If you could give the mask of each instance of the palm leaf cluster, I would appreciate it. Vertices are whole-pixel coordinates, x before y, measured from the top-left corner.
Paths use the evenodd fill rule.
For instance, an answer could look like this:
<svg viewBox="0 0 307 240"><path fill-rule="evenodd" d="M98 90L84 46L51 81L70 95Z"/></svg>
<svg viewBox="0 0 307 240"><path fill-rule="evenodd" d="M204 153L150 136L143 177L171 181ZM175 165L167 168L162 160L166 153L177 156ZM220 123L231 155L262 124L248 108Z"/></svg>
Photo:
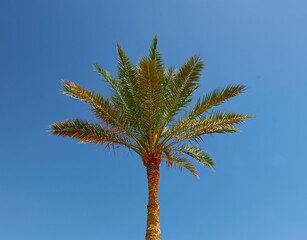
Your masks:
<svg viewBox="0 0 307 240"><path fill-rule="evenodd" d="M149 55L140 59L137 65L134 65L117 42L118 61L117 78L112 77L107 71L96 63L95 68L112 90L112 95L108 98L68 81L63 81L63 93L89 104L97 120L95 123L76 119L51 124L51 134L79 139L81 143L91 143L108 147L119 147L123 146L139 154L143 159L152 156L161 156L168 166L173 167L185 168L197 176L197 172L190 159L192 158L206 167L214 169L214 162L208 154L197 145L205 136L216 133L234 133L238 131L237 126L252 116L248 115L215 111L211 109L242 93L247 89L242 85L232 85L216 89L199 99L191 109L187 108L192 99L191 96L198 87L204 64L199 55L192 56L178 69L166 68L162 58L157 49L157 37L155 37L149 51Z"/></svg>

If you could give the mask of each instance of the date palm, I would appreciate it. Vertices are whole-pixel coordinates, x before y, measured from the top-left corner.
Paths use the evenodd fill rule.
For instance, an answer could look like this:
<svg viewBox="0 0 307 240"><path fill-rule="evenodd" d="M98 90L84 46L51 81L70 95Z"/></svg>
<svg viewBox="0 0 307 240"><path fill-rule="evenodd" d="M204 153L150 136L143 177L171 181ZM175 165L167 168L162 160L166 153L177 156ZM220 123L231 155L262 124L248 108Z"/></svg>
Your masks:
<svg viewBox="0 0 307 240"><path fill-rule="evenodd" d="M208 154L199 145L205 136L217 133L233 133L238 132L237 126L252 116L211 110L214 107L220 105L229 99L242 94L246 87L242 85L231 85L213 90L198 100L191 109L186 108L191 100L191 95L199 86L200 77L204 64L198 55L193 56L188 60L177 70L171 67L166 69L157 48L157 37L154 37L153 42L150 48L148 57L142 57L135 66L126 55L119 44L117 44L118 57L118 67L117 78L113 78L107 71L98 65L95 65L95 69L103 78L112 90L112 94L108 99L101 94L89 91L71 82L63 81L63 93L89 104L96 118L96 122L76 119L55 123L50 126L52 135L75 138L81 142L104 146L108 148L125 147L133 151L139 155L147 171L149 199L147 207L147 219L146 240L160 240L160 230L158 196L159 170L161 162L165 162L167 166L174 167L181 169L185 168L197 177L197 172L190 159L193 159L208 168L214 169L214 162Z"/></svg>

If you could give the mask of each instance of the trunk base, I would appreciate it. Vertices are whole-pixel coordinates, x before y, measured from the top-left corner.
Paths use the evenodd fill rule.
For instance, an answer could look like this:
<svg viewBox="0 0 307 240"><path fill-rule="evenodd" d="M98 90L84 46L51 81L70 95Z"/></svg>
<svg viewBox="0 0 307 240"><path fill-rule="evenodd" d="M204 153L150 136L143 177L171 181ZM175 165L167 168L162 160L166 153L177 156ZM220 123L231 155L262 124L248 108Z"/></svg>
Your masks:
<svg viewBox="0 0 307 240"><path fill-rule="evenodd" d="M148 214L147 218L153 219L152 220L150 224L148 221L147 226L145 239L148 240L160 240L160 236L161 234L160 230L159 215L159 204L148 204L147 207Z"/></svg>

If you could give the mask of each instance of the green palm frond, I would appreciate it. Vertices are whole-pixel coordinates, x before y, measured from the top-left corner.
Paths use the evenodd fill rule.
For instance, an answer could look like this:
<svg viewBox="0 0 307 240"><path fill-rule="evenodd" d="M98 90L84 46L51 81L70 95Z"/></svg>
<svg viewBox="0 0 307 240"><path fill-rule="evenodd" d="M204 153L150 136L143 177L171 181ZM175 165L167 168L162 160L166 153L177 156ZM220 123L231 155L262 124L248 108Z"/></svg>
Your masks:
<svg viewBox="0 0 307 240"><path fill-rule="evenodd" d="M136 103L137 101L136 88L138 87L137 84L136 74L137 72L136 67L130 60L126 55L121 47L117 41L117 49L118 55L119 57L117 61L118 63L118 77L120 84L121 88L121 92L125 99L129 104L129 106L135 108L137 107Z"/></svg>
<svg viewBox="0 0 307 240"><path fill-rule="evenodd" d="M182 67L180 67L176 75L171 80L168 85L170 104L168 107L168 111L170 111L170 115L177 113L177 111L183 107L189 102L191 101L191 95L199 86L199 81L202 69L203 69L204 65L199 55L195 55L188 60Z"/></svg>
<svg viewBox="0 0 307 240"><path fill-rule="evenodd" d="M176 133L172 133L172 129L170 135L176 137L176 142L180 142L186 140L196 140L194 141L202 140L202 136L217 133L234 133L238 132L237 126L241 124L246 120L255 116L241 114L231 113L227 113L218 111L214 111L209 115L193 121L188 125L179 130L179 131L175 129Z"/></svg>
<svg viewBox="0 0 307 240"><path fill-rule="evenodd" d="M165 115L163 121L162 128L166 127L172 120L176 114L178 114L191 100L191 95L199 86L199 81L200 77L204 64L200 58L199 55L195 55L185 62L183 66L174 74L173 73L174 71L172 70L166 89L165 99L167 99L167 103L165 111Z"/></svg>
<svg viewBox="0 0 307 240"><path fill-rule="evenodd" d="M63 87L62 92L67 95L87 103L91 105L95 114L99 118L105 123L110 125L117 129L122 131L126 131L129 126L129 122L125 121L121 117L121 113L115 108L110 104L109 100L104 98L102 94L96 94L92 91L89 91L76 84L66 81L62 81Z"/></svg>
<svg viewBox="0 0 307 240"><path fill-rule="evenodd" d="M193 164L187 159L182 156L182 154L174 152L168 151L164 151L164 156L167 167L175 168L178 167L181 171L183 167L184 168L191 172L192 174L198 178L199 178L198 175L197 171Z"/></svg>
<svg viewBox="0 0 307 240"><path fill-rule="evenodd" d="M144 146L138 139L137 134L131 126L131 122L129 122L129 119L125 117L120 110L120 109L115 107L111 105L108 99L103 98L102 94L96 94L92 91L89 91L73 83L66 81L62 81L63 87L63 93L67 95L90 104L92 106L92 110L97 117L105 124L109 125L113 128L125 133L135 141L140 147L144 148Z"/></svg>
<svg viewBox="0 0 307 240"><path fill-rule="evenodd" d="M117 97L113 98L115 104L117 104L120 108L124 106L128 113L127 117L134 119L133 123L135 128L140 132L141 126L140 116L142 116L142 112L140 110L138 106L138 98L142 96L137 95L138 88L137 77L137 70L136 65L134 65L126 55L121 47L117 41L118 63L118 72L117 70L119 84L120 100ZM122 103L125 102L125 104Z"/></svg>
<svg viewBox="0 0 307 240"><path fill-rule="evenodd" d="M153 39L152 43L149 50L149 60L152 61L152 60L156 60L157 64L159 70L163 70L163 60L158 50L157 49L157 43L158 41L157 34Z"/></svg>
<svg viewBox="0 0 307 240"><path fill-rule="evenodd" d="M133 104L131 107L131 103L127 97L125 98L122 92L121 86L118 81L114 78L112 78L110 74L97 64L96 65L95 63L94 68L98 73L102 75L103 79L109 84L113 91L113 93L111 97L111 101L116 108L120 110L123 115L128 120L130 124L134 126L135 129L140 131L139 126L139 122L135 120L135 115L136 110Z"/></svg>
<svg viewBox="0 0 307 240"><path fill-rule="evenodd" d="M164 69L165 75L164 74L163 88L165 91L165 95L168 96L169 92L168 86L170 81L174 81L173 80L176 74L176 70L175 67L171 66L167 67L169 68Z"/></svg>
<svg viewBox="0 0 307 240"><path fill-rule="evenodd" d="M121 101L123 105L125 101L124 100L122 95L120 91L120 86L117 80L116 79L111 77L110 73L103 68L98 64L94 64L94 70L97 72L103 77L104 81L108 83L112 89L113 91L112 98L116 96L118 98L120 98L120 102Z"/></svg>
<svg viewBox="0 0 307 240"><path fill-rule="evenodd" d="M115 146L124 146L138 153L137 147L130 138L123 133L118 132L114 129L108 128L97 123L90 123L84 120L74 119L73 120L69 120L52 124L50 127L52 130L50 135L55 135L77 139L79 139L81 143L92 143L96 145L104 145L108 148Z"/></svg>
<svg viewBox="0 0 307 240"><path fill-rule="evenodd" d="M213 107L220 105L231 98L242 94L246 89L247 88L243 85L230 85L223 88L218 88L214 90L208 94L202 99L198 99L197 103L194 106L192 110L188 113L187 112L183 118L173 125L171 133L175 136L180 130L184 129L190 125L195 121L195 119L199 117L207 111Z"/></svg>
<svg viewBox="0 0 307 240"><path fill-rule="evenodd" d="M243 94L246 89L246 85L230 85L223 88L218 88L212 91L208 94L202 99L199 99L190 113L187 118L190 119L194 119L199 116L201 115L213 107L221 105L223 103L233 97Z"/></svg>
<svg viewBox="0 0 307 240"><path fill-rule="evenodd" d="M200 148L198 148L195 146L185 145L181 145L183 146L178 146L170 149L173 151L184 153L191 157L195 160L203 165L208 168L214 169L215 164L213 160L208 153L207 153Z"/></svg>
<svg viewBox="0 0 307 240"><path fill-rule="evenodd" d="M155 60L150 61L144 57L139 61L138 68L137 80L139 86L138 91L138 95L143 97L138 98L138 105L141 110L142 114L141 119L145 131L149 133L148 137L151 138L158 128L162 113L165 108L165 100L163 97L163 90L162 86L164 78L164 72L160 72L157 68L158 68L157 61Z"/></svg>
<svg viewBox="0 0 307 240"><path fill-rule="evenodd" d="M124 112L128 112L130 107L129 106L127 102L125 100L121 92L121 87L117 79L111 77L110 73L108 72L104 69L98 64L95 64L94 67L95 71L99 73L108 84L109 84L113 91L112 97L112 101L116 106L121 108L123 111Z"/></svg>

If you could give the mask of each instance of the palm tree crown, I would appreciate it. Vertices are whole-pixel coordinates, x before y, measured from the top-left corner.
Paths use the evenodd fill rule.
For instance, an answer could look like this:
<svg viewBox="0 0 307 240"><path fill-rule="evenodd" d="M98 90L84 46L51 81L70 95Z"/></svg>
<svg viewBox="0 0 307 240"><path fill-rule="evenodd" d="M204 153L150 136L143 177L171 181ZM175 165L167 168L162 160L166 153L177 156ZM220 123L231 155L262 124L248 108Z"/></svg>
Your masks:
<svg viewBox="0 0 307 240"><path fill-rule="evenodd" d="M118 147L123 146L137 153L144 160L151 156L161 155L168 166L176 166L187 169L197 177L197 172L191 161L185 157L192 158L206 167L214 169L214 162L208 154L198 146L198 142L202 140L204 136L216 133L233 133L238 132L236 126L252 116L248 115L215 111L209 111L214 107L220 105L229 99L243 93L246 88L242 85L232 85L216 89L199 99L189 112L186 107L191 100L191 95L199 86L200 77L204 64L198 55L193 56L177 70L171 68L165 68L163 61L157 49L157 37L155 37L151 46L148 57L142 57L137 65L133 65L117 42L118 60L118 77L114 78L103 68L96 64L95 69L114 91L110 98L106 98L102 95L84 89L78 85L67 81L63 81L63 93L67 95L90 104L91 109L99 121L94 123L83 120L75 119L51 124L51 134L79 139L81 143L89 142L93 144Z"/></svg>
<svg viewBox="0 0 307 240"><path fill-rule="evenodd" d="M233 133L238 132L237 126L253 116L212 110L213 107L223 104L227 100L243 93L246 88L242 85L231 85L213 90L198 100L191 109L186 108L192 100L191 96L198 87L204 64L198 55L193 56L189 59L177 70L171 67L166 68L157 49L157 37L154 37L153 42L150 48L148 57L142 57L135 66L125 54L120 45L117 42L118 60L118 69L117 78L113 78L108 72L96 63L95 70L99 73L112 89L112 95L107 99L101 94L89 91L71 82L63 81L63 93L69 96L88 103L97 120L94 124L84 120L76 119L55 123L50 126L52 135L75 138L79 139L81 143L92 143L98 145L103 145L109 148L123 146L137 153L141 158L147 170L149 198L146 236L146 240L160 240L159 206L157 197L159 177L159 168L161 161L165 161L168 166L173 167L185 168L198 177L196 169L190 160L191 158L209 168L214 169L214 160L197 144L203 140L204 136L216 133Z"/></svg>

